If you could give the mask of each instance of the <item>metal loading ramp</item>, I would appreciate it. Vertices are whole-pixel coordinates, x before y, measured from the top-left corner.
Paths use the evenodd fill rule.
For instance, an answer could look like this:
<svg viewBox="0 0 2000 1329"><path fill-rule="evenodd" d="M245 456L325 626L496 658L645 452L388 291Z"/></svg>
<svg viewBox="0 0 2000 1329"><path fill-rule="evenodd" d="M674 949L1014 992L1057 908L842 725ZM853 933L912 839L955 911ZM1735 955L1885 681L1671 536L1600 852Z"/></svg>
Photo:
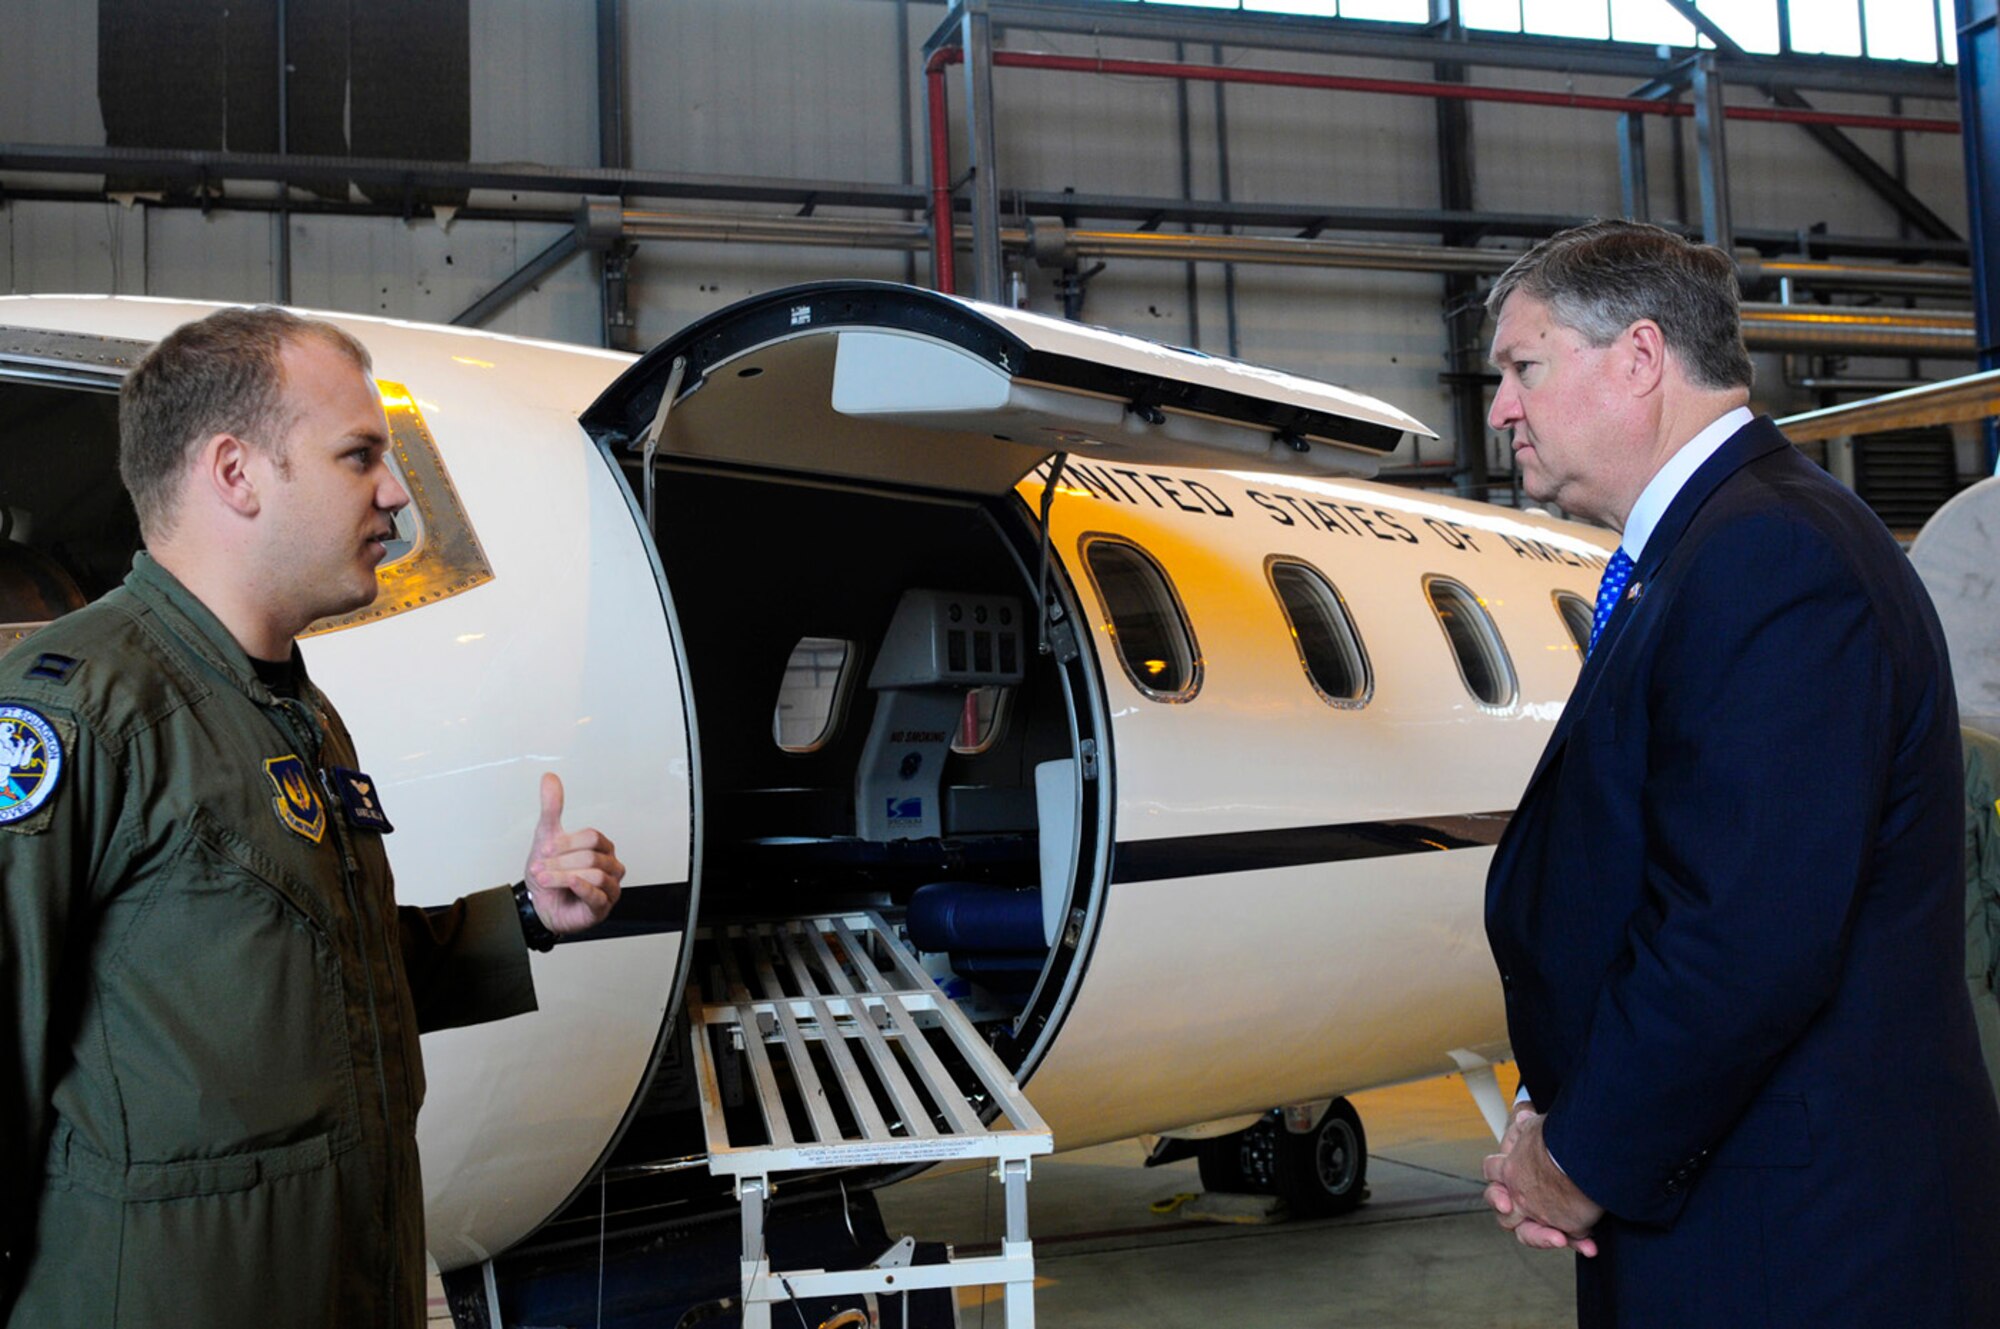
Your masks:
<svg viewBox="0 0 2000 1329"><path fill-rule="evenodd" d="M1031 1156L1052 1151L1051 1133L973 1025L916 964L878 913L860 911L705 929L688 1006L711 1174L731 1177L742 1214L742 1296L744 1329L770 1329L772 1305L801 1298L989 1285L1002 1286L1006 1329L1031 1329L1033 1273L1025 1191ZM909 1266L907 1238L868 1269L773 1271L765 1251L764 1220L774 1173L991 1158L1004 1184L1006 1224L1000 1255ZM727 998L706 1000L703 985Z"/></svg>

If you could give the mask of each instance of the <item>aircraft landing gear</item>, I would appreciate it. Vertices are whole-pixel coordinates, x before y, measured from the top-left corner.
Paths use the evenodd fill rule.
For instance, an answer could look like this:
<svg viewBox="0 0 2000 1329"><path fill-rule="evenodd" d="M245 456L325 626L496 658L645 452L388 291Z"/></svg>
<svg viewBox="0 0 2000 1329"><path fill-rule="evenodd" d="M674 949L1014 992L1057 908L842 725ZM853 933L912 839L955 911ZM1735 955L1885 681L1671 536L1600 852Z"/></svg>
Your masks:
<svg viewBox="0 0 2000 1329"><path fill-rule="evenodd" d="M1299 1134L1288 1127L1285 1109L1275 1109L1243 1131L1199 1142L1198 1155L1202 1184L1210 1191L1272 1194L1283 1198L1295 1217L1323 1217L1349 1212L1366 1200L1367 1141L1360 1117L1344 1097L1329 1104L1310 1130Z"/></svg>

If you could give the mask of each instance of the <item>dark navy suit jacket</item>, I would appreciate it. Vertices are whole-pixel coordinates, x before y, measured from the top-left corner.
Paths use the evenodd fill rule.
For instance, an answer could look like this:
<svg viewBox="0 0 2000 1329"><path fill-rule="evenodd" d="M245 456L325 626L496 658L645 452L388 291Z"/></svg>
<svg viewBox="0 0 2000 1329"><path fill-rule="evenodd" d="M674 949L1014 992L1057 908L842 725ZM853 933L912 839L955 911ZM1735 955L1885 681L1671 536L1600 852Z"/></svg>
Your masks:
<svg viewBox="0 0 2000 1329"><path fill-rule="evenodd" d="M1857 498L1796 452L1766 418L1738 432L1692 476L1650 537L1615 616L1589 660L1492 863L1486 923L1504 984L1512 1045L1559 1165L1605 1210L1597 1260L1577 1260L1582 1325L1960 1326L2000 1324L2000 1115L1984 1076L1962 975L1961 753L1946 649L1929 600L1891 536Z"/></svg>

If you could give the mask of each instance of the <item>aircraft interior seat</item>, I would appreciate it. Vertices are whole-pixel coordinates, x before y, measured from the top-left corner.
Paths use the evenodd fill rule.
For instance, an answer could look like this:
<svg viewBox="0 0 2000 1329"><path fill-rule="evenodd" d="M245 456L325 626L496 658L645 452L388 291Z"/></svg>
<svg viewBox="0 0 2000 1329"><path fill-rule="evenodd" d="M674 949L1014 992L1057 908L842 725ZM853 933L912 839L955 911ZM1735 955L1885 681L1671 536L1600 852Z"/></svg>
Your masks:
<svg viewBox="0 0 2000 1329"><path fill-rule="evenodd" d="M967 690L988 685L1018 685L1024 677L1026 650L1023 610L1018 600L1006 596L907 588L899 598L866 684L877 697L855 780L855 835L869 842L940 839L948 832L942 776L962 717Z"/></svg>
<svg viewBox="0 0 2000 1329"><path fill-rule="evenodd" d="M47 622L87 604L88 599L68 572L47 553L10 539L0 538L0 624L22 624Z"/></svg>
<svg viewBox="0 0 2000 1329"><path fill-rule="evenodd" d="M947 953L956 974L998 995L1027 997L1049 953L1043 935L1041 891L1037 888L1011 888L976 882L942 881L921 886L911 898L905 920L910 940L921 951Z"/></svg>
<svg viewBox="0 0 2000 1329"><path fill-rule="evenodd" d="M1071 758L1038 763L1034 771L1039 821L1040 885L1024 889L965 881L938 881L921 886L911 897L905 921L911 941L919 950L946 953L956 974L1000 997L1025 1000L1035 985L1059 930L1067 907L1076 833L1076 764Z"/></svg>

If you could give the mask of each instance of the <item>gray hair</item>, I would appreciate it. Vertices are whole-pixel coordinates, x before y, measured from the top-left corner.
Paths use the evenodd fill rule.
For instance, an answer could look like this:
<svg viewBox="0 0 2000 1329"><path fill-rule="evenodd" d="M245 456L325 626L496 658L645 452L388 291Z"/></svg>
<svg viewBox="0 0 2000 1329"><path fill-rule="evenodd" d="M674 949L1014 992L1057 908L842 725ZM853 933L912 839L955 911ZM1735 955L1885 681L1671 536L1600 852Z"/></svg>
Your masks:
<svg viewBox="0 0 2000 1329"><path fill-rule="evenodd" d="M1734 260L1718 247L1695 243L1657 226L1632 221L1598 220L1557 234L1531 248L1497 279L1485 303L1496 320L1507 298L1518 289L1547 305L1556 322L1580 334L1594 346L1604 347L1639 319L1651 319L1661 327L1667 345L1696 385L1714 390L1752 386L1755 372L1741 336L1738 285Z"/></svg>
<svg viewBox="0 0 2000 1329"><path fill-rule="evenodd" d="M175 515L180 479L194 448L219 432L235 435L285 464L285 442L295 418L286 401L282 355L288 344L312 338L344 355L364 374L373 371L370 355L356 338L334 325L271 306L224 309L178 328L152 348L124 381L120 401L119 471L148 539L169 532Z"/></svg>

